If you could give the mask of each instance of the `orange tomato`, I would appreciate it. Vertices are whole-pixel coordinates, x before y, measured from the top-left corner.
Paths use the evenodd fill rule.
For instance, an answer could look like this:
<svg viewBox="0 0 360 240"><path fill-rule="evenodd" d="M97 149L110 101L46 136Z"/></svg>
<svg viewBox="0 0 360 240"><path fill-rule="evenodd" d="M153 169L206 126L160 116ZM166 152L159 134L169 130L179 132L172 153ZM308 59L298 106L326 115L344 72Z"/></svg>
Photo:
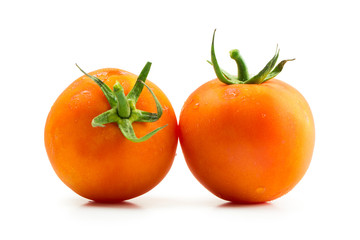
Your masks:
<svg viewBox="0 0 360 240"><path fill-rule="evenodd" d="M217 79L207 82L192 93L186 101L180 115L180 143L188 166L193 174L210 192L223 199L235 202L250 203L256 203L274 200L288 192L298 183L308 169L313 153L315 134L313 117L308 104L302 95L295 89L289 85L277 79L271 79L260 83L252 84L246 83L254 80L245 79L237 84L226 84ZM212 64L217 65L215 56ZM221 79L225 76L220 74Z"/></svg>
<svg viewBox="0 0 360 240"><path fill-rule="evenodd" d="M314 127L313 118L308 104L298 91L289 85L281 81L273 79L261 84L249 84L227 85L216 79L203 85L190 95L185 103L180 116L180 141L184 156L190 169L196 178L210 191L221 198L236 202L261 202L273 200L291 190L304 175L310 163L314 144Z"/></svg>
<svg viewBox="0 0 360 240"><path fill-rule="evenodd" d="M110 123L102 127L93 127L91 123L94 117L110 109L109 103L97 84L87 76L82 76L71 84L58 98L52 107L47 119L45 129L45 146L52 166L59 177L67 186L80 195L86 198L101 202L117 202L136 197L148 191L158 184L165 177L171 166L176 152L178 134L176 117L170 102L164 93L154 84L147 80L147 84L161 103L163 111L161 118L154 122L133 122L133 128L136 135L142 136L155 129L167 124L167 126L145 141L136 143L125 138L115 123ZM89 73L100 79L107 85L111 87L118 81L123 88L127 95L136 83L137 76L126 71L112 68L106 68ZM156 107L151 93L147 90L142 92L136 104L137 108L145 111L156 112Z"/></svg>

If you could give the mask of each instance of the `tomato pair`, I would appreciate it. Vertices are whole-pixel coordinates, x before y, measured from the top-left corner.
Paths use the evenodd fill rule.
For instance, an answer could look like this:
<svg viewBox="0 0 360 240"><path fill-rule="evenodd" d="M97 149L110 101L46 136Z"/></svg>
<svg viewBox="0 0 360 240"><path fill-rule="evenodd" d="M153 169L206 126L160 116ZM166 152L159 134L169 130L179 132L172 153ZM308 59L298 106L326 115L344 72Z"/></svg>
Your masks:
<svg viewBox="0 0 360 240"><path fill-rule="evenodd" d="M192 173L210 192L223 199L235 202L255 203L273 200L288 192L298 183L305 173L311 160L314 144L314 122L309 106L301 94L289 85L274 78L282 69L287 59L275 66L279 54L278 49L275 55L260 73L250 78L245 64L238 51L234 50L229 53L238 65L238 76L232 76L220 68L216 60L213 37L211 52L211 59L217 78L204 84L192 93L186 101L181 112L178 126L175 114L170 102L164 93L154 84L146 79L152 63L147 63L138 77L126 71L112 68L98 70L85 75L74 81L58 98L50 110L45 127L45 144L49 159L56 173L65 184L81 196L98 202L117 202L133 198L143 194L153 188L165 177L173 162L179 137L185 159Z"/></svg>

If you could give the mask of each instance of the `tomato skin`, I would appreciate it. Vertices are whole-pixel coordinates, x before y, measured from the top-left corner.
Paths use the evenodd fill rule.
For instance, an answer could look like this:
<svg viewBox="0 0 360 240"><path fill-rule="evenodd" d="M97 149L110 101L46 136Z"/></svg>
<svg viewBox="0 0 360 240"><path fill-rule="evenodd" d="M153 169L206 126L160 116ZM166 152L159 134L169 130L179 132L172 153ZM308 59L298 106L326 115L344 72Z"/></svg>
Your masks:
<svg viewBox="0 0 360 240"><path fill-rule="evenodd" d="M259 203L273 200L287 193L301 180L309 166L314 148L315 136L314 121L310 108L303 96L295 89L289 85L279 80L273 79L261 84L239 84L227 85L215 79L206 83L193 92L186 101L181 112L179 125L180 131L180 142L187 165L197 180L211 192L222 199L234 202L249 203Z"/></svg>
<svg viewBox="0 0 360 240"><path fill-rule="evenodd" d="M143 194L158 184L168 172L173 162L177 146L178 130L176 117L170 102L165 95L156 85L149 81L146 82L156 95L163 108L163 115L158 121L151 123L133 123L135 133L140 137L157 128L169 124L145 142L135 143L127 140L122 134L116 123L111 123L101 127L92 127L91 122L94 117L110 109L110 105L99 87L88 77L82 76L71 84L58 98L51 109L46 122L45 131L45 145L49 159L56 173L63 182L74 191L85 198L101 202L117 202L133 198ZM122 86L127 95L135 83L138 76L119 69L108 68L99 70L89 73L103 80L110 88L118 81ZM144 90L141 94L136 105L138 109L151 112L156 112L155 102L149 91Z"/></svg>

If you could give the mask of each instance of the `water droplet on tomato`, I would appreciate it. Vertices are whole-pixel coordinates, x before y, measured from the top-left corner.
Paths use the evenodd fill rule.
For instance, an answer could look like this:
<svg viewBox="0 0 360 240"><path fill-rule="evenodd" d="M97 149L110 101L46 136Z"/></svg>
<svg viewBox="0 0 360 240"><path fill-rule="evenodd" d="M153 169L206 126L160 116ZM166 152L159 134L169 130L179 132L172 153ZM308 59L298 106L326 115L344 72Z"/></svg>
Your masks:
<svg viewBox="0 0 360 240"><path fill-rule="evenodd" d="M265 118L266 116L265 112L264 114L263 112L261 115L262 118Z"/></svg>
<svg viewBox="0 0 360 240"><path fill-rule="evenodd" d="M227 88L224 92L224 99L232 99L236 97L240 94L240 89L236 88L229 88L231 87Z"/></svg>
<svg viewBox="0 0 360 240"><path fill-rule="evenodd" d="M200 103L198 102L193 105L193 109L198 109L200 105Z"/></svg>
<svg viewBox="0 0 360 240"><path fill-rule="evenodd" d="M91 92L87 90L85 90L80 93L83 95L91 95Z"/></svg>
<svg viewBox="0 0 360 240"><path fill-rule="evenodd" d="M259 187L256 189L256 193L261 194L265 192L265 187Z"/></svg>

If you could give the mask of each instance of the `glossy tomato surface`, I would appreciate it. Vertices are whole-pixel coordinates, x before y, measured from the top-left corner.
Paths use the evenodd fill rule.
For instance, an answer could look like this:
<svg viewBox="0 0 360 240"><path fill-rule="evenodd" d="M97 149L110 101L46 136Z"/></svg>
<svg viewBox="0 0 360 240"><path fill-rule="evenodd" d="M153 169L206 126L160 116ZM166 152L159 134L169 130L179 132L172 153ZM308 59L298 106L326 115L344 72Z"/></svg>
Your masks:
<svg viewBox="0 0 360 240"><path fill-rule="evenodd" d="M91 122L94 117L110 109L110 105L98 85L86 76L82 76L71 84L58 98L52 107L46 122L45 133L45 146L52 166L59 177L67 186L80 195L86 198L102 202L116 202L136 197L150 190L162 180L168 172L173 162L177 145L178 134L176 117L170 102L163 92L154 84L149 81L146 82L156 95L163 109L163 114L159 120L151 123L135 122L133 126L137 136L141 137L153 130L167 124L167 126L146 141L138 143L131 142L123 136L116 123L107 124L103 127L92 127ZM123 86L126 95L136 83L137 76L122 70L109 68L95 71L89 74L99 78L111 88L117 81ZM149 91L144 88L136 105L137 109L156 113L156 106L153 98Z"/></svg>
<svg viewBox="0 0 360 240"><path fill-rule="evenodd" d="M315 138L314 121L309 105L301 94L291 86L279 80L273 79L261 84L239 84L227 85L216 79L204 84L191 94L185 103L180 115L180 143L188 166L193 174L210 192L223 199L235 202L254 203L270 201L279 197L290 191L303 177L309 166L312 156Z"/></svg>

